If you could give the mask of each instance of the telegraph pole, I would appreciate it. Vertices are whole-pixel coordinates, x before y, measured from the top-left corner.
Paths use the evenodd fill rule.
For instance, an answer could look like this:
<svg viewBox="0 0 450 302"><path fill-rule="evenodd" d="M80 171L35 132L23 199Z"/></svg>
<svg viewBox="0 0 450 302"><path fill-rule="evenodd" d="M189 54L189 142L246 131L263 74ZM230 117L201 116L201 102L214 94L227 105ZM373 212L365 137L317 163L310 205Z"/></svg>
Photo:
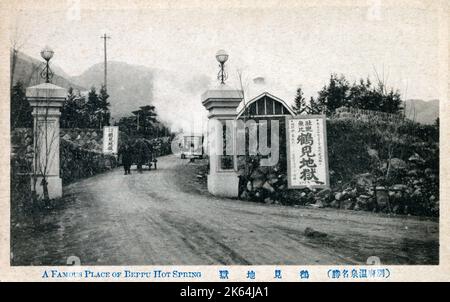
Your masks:
<svg viewBox="0 0 450 302"><path fill-rule="evenodd" d="M110 39L111 37L106 35L106 33L100 38L104 40L104 84L106 92L107 90L107 42L106 44L107 39Z"/></svg>

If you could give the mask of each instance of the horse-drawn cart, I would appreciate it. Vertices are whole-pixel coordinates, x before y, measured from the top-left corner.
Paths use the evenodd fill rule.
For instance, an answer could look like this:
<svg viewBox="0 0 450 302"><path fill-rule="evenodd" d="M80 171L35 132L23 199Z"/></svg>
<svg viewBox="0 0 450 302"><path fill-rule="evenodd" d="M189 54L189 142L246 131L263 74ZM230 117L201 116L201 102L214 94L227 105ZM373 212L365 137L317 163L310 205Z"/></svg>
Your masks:
<svg viewBox="0 0 450 302"><path fill-rule="evenodd" d="M148 166L148 170L151 170L152 167L157 168L157 161L155 152L154 148L148 140L143 139L139 139L134 142L132 149L133 151L133 164L136 164L138 171L142 171L144 166Z"/></svg>

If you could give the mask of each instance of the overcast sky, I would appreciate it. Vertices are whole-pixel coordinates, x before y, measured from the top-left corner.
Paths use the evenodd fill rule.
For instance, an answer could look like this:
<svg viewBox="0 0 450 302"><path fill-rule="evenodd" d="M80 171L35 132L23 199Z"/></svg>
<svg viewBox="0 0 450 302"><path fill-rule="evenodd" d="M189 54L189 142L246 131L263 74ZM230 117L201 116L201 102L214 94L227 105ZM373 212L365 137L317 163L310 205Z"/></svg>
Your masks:
<svg viewBox="0 0 450 302"><path fill-rule="evenodd" d="M19 37L25 41L22 51L32 56L39 57L39 51L46 43L55 50L54 62L70 75L78 75L91 66L103 60L103 45L100 35L105 32L113 38L108 41L108 59L174 71L188 78L191 73L209 75L214 83L217 72L217 65L214 56L218 49L225 49L230 56L227 66L230 76L229 85L237 85L236 69L242 69L246 78L264 77L266 81L266 90L290 102L293 98L297 86L302 85L307 97L314 95L328 80L331 73L343 74L352 81L361 77L370 77L375 81L375 69L381 76L383 72L388 85L395 87L407 98L435 99L439 97L437 86L438 44L438 22L434 8L421 4L407 8L376 6L384 1L361 1L359 6L293 6L289 8L249 8L232 9L211 5L200 8L173 8L114 10L81 10L78 19L75 7L58 6L55 10L29 9L20 11L15 24Z"/></svg>

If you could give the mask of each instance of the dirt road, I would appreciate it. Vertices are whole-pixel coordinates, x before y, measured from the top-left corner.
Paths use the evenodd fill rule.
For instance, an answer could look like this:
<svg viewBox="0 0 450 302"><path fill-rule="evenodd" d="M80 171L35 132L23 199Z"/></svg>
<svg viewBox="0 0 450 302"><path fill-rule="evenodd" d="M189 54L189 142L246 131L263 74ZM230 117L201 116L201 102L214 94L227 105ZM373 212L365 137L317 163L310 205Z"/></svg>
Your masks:
<svg viewBox="0 0 450 302"><path fill-rule="evenodd" d="M81 264L112 265L140 265L259 264L342 264L365 263L368 257L377 255L384 264L434 264L438 262L438 222L408 217L390 217L378 214L328 209L312 209L260 204L228 199L221 199L210 195L196 177L198 166L170 155L159 159L158 170L145 171L141 174L132 169L132 175L126 175L119 169L74 183L64 188L66 204L43 218L41 227L19 233L14 240L13 254L13 264L20 265L32 264L36 265L65 264L68 256L80 257ZM326 233L326 238L312 238L305 236L304 232L307 227Z"/></svg>

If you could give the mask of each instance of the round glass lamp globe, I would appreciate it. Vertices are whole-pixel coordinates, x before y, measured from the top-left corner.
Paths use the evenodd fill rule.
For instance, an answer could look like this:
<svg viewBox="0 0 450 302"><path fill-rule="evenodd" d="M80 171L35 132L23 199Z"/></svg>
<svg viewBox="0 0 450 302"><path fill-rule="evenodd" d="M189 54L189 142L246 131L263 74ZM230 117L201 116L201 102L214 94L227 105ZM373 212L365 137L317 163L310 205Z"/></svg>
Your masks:
<svg viewBox="0 0 450 302"><path fill-rule="evenodd" d="M219 50L216 54L216 58L219 63L225 63L228 59L228 54L223 50Z"/></svg>
<svg viewBox="0 0 450 302"><path fill-rule="evenodd" d="M41 56L44 60L49 61L53 56L54 52L50 47L46 46L41 52Z"/></svg>

